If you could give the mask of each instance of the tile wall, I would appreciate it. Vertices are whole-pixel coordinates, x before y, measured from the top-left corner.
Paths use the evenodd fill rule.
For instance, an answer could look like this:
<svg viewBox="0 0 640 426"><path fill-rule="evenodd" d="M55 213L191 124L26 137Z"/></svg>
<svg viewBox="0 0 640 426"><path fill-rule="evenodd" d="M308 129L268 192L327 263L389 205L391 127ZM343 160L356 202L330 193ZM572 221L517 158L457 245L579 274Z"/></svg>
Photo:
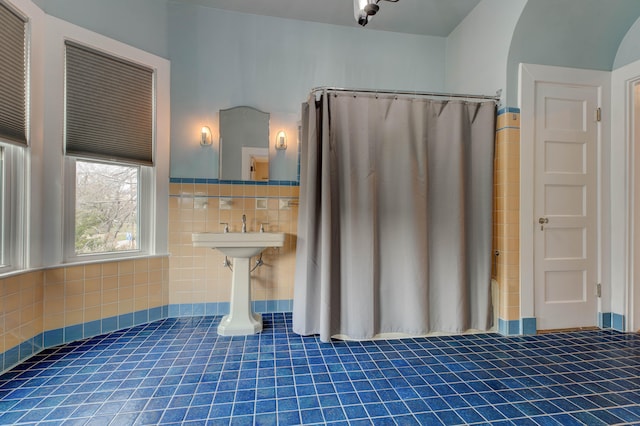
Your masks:
<svg viewBox="0 0 640 426"><path fill-rule="evenodd" d="M39 271L10 276L0 280L0 372L15 364L20 360L28 357L42 349L43 316L44 272Z"/></svg>
<svg viewBox="0 0 640 426"><path fill-rule="evenodd" d="M45 325L44 343L46 347L161 318L163 307L168 304L168 256L82 265L44 270L44 292L43 317Z"/></svg>
<svg viewBox="0 0 640 426"><path fill-rule="evenodd" d="M166 317L168 312L169 257L163 256L146 258L54 268L14 275L0 280L0 372L38 352L43 348Z"/></svg>
<svg viewBox="0 0 640 426"><path fill-rule="evenodd" d="M269 248L263 252L264 265L252 272L252 298L255 310L259 312L291 311L292 307L296 243L299 185L295 182L284 181L253 182L188 179L172 178L170 186L169 227L170 275L169 284L170 316L178 316L200 314L221 314L227 312L230 298L232 271L223 266L224 256L217 250L193 247L191 238L193 232L222 232L227 222L232 233L241 231L242 216L247 215L247 232L258 232L262 224L266 231L286 233L285 245L281 248Z"/></svg>
<svg viewBox="0 0 640 426"><path fill-rule="evenodd" d="M216 250L192 247L191 236L192 232L223 231L220 222L228 222L232 232L240 232L242 214L246 215L248 232L258 231L263 224L265 231L286 232L285 247L266 249L263 256L264 265L252 272L252 297L255 310L259 312L280 312L292 310L294 268L299 186L296 182L285 181L253 182L220 182L216 180L172 179L170 197L169 256L164 256L62 267L17 274L0 279L0 372L5 370L47 347L171 316L228 313L231 285L231 271L223 266L224 257Z"/></svg>
<svg viewBox="0 0 640 426"><path fill-rule="evenodd" d="M494 256L494 262L493 275L498 284L499 292L499 331L504 334L519 334L519 330L513 330L514 326L519 327L520 318L519 243L520 163L520 114L518 109L508 108L500 110L497 121L494 178L494 231L493 240L494 250L499 254Z"/></svg>

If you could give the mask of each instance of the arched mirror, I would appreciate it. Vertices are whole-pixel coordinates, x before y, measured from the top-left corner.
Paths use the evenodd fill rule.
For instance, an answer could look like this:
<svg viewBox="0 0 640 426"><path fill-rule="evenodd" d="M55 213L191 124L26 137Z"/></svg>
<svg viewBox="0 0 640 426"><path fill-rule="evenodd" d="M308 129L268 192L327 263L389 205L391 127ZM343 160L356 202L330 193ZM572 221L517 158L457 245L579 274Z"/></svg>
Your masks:
<svg viewBox="0 0 640 426"><path fill-rule="evenodd" d="M219 111L220 126L220 180L246 180L265 181L269 180L269 126L270 114L249 106L239 106Z"/></svg>

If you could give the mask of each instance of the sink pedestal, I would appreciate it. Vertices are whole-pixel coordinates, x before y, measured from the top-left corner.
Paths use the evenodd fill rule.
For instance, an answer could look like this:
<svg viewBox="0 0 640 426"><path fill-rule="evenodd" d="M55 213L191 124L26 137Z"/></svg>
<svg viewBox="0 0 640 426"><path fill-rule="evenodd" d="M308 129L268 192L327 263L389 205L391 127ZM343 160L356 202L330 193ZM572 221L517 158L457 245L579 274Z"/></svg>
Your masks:
<svg viewBox="0 0 640 426"><path fill-rule="evenodd" d="M232 283L230 307L230 313L222 318L217 330L219 335L226 336L250 335L262 331L262 315L253 312L251 304L250 271L249 266L250 262L250 258L235 257L233 263Z"/></svg>
<svg viewBox="0 0 640 426"><path fill-rule="evenodd" d="M227 256L233 258L233 268L230 313L222 318L218 328L218 334L224 336L250 335L262 331L262 316L253 312L251 303L250 270L250 258L259 254L267 247L284 247L285 233L256 232L228 233L192 233L192 240L194 247L205 247L217 249Z"/></svg>

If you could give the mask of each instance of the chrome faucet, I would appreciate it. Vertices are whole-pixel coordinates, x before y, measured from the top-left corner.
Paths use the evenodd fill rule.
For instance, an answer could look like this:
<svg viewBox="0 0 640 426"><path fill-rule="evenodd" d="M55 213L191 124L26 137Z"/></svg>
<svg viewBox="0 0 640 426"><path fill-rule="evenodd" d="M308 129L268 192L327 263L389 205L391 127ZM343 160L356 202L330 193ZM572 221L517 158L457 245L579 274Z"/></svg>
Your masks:
<svg viewBox="0 0 640 426"><path fill-rule="evenodd" d="M246 216L244 213L242 216L242 232L245 233L246 233Z"/></svg>

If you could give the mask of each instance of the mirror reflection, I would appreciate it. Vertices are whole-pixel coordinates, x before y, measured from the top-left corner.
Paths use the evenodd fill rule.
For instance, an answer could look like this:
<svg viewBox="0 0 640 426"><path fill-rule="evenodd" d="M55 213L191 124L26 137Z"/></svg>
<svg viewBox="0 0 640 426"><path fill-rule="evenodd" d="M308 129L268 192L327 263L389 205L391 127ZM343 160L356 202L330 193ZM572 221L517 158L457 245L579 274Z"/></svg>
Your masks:
<svg viewBox="0 0 640 426"><path fill-rule="evenodd" d="M269 180L269 124L270 114L248 106L239 106L219 111L220 133L220 180Z"/></svg>

